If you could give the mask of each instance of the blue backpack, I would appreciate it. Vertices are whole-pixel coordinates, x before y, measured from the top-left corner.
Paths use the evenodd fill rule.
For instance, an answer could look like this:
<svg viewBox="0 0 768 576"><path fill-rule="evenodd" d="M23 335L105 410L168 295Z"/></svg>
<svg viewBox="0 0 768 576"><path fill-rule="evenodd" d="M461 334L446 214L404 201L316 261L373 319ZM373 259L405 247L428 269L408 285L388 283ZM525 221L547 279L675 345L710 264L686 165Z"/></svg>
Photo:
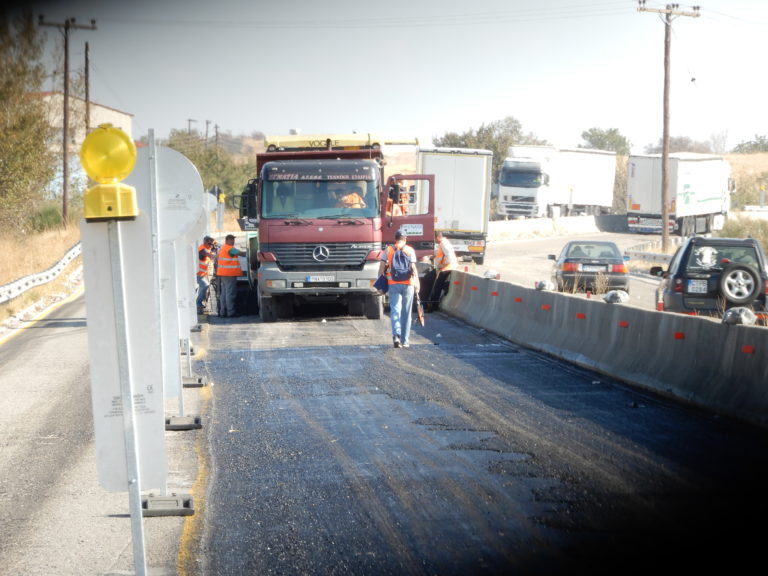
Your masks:
<svg viewBox="0 0 768 576"><path fill-rule="evenodd" d="M399 250L393 247L393 254L391 260L390 274L393 281L403 282L410 279L412 274L411 262L409 256L403 250Z"/></svg>

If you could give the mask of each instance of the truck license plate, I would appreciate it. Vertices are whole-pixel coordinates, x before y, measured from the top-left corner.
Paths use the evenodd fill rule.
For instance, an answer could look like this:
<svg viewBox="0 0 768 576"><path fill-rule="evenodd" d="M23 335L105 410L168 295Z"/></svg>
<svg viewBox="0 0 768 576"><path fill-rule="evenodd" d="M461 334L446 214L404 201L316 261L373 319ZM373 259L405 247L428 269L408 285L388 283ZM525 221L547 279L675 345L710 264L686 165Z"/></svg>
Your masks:
<svg viewBox="0 0 768 576"><path fill-rule="evenodd" d="M708 284L707 280L703 279L690 279L688 282L688 292L695 294L706 294L708 291Z"/></svg>
<svg viewBox="0 0 768 576"><path fill-rule="evenodd" d="M306 281L309 282L334 282L335 280L334 276L307 276Z"/></svg>

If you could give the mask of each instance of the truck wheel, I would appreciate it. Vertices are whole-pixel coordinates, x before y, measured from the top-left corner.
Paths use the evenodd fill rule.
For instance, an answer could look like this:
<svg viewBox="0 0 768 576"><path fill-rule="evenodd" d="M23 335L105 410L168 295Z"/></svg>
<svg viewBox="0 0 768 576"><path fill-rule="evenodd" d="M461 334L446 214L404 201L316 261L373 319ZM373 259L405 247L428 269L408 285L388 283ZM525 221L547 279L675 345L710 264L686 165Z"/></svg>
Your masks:
<svg viewBox="0 0 768 576"><path fill-rule="evenodd" d="M484 255L480 256L477 256L473 257L474 262L478 265L483 265L484 263Z"/></svg>
<svg viewBox="0 0 768 576"><path fill-rule="evenodd" d="M277 319L277 313L274 300L273 298L262 298L260 293L259 295L259 315L262 322L275 322Z"/></svg>
<svg viewBox="0 0 768 576"><path fill-rule="evenodd" d="M377 320L381 318L382 314L382 303L383 297L376 294L366 296L365 303L365 316L369 319Z"/></svg>
<svg viewBox="0 0 768 576"><path fill-rule="evenodd" d="M739 306L751 303L757 297L760 287L759 275L752 267L741 264L733 264L724 268L722 275L719 282L719 291L728 303Z"/></svg>

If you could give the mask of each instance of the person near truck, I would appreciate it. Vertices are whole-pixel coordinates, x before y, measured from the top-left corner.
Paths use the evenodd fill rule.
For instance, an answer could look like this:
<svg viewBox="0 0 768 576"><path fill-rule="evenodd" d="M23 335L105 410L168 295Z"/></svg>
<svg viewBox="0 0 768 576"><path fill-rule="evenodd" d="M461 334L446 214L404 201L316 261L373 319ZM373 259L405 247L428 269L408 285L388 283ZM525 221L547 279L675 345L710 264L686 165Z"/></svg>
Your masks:
<svg viewBox="0 0 768 576"><path fill-rule="evenodd" d="M417 257L414 249L407 245L407 236L404 231L398 230L395 235L395 244L388 246L382 255L379 268L379 275L387 273L388 283L388 291L390 303L390 320L394 348L409 348L410 344L409 340L412 317L412 310L414 295L419 289L419 277L417 267ZM410 278L404 280L395 280L392 276L393 260L396 251L400 251L407 256L411 270Z"/></svg>
<svg viewBox="0 0 768 576"><path fill-rule="evenodd" d="M434 264L436 273L435 280L426 304L426 311L432 312L438 309L440 299L442 298L444 290L447 286L451 271L457 268L458 262L453 246L441 231L436 230L434 234L435 244Z"/></svg>
<svg viewBox="0 0 768 576"><path fill-rule="evenodd" d="M229 233L225 238L225 243L218 252L216 270L216 274L220 283L220 297L219 312L221 317L236 317L240 316L236 310L237 280L242 274L242 271L238 257L246 255L244 251L235 248L235 236Z"/></svg>
<svg viewBox="0 0 768 576"><path fill-rule="evenodd" d="M362 196L362 188L353 185L341 184L341 189L336 194L337 200L336 207L343 208L365 208L366 204Z"/></svg>
<svg viewBox="0 0 768 576"><path fill-rule="evenodd" d="M198 315L205 313L204 304L207 298L210 287L209 272L209 267L216 253L217 245L212 237L205 236L202 243L198 246L198 270L196 274L198 291L196 301Z"/></svg>

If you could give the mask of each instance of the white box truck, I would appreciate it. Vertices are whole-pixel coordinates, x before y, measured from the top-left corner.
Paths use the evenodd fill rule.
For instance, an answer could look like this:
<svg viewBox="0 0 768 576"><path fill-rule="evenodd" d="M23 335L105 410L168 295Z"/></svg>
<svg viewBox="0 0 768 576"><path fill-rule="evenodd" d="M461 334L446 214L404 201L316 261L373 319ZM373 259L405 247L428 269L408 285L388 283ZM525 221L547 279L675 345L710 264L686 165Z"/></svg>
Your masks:
<svg viewBox="0 0 768 576"><path fill-rule="evenodd" d="M675 153L668 156L668 195L669 231L685 237L695 234L700 234L722 229L730 208L730 196L733 188L729 163L722 156L692 153ZM647 155L631 155L628 160L627 179L627 221L630 231L641 233L661 233L662 211L662 158L660 154Z"/></svg>
<svg viewBox="0 0 768 576"><path fill-rule="evenodd" d="M576 215L595 215L609 213L613 204L613 197L616 169L616 152L584 148L560 149L550 146L511 146L500 170L498 192L498 214L508 217L552 217Z"/></svg>
<svg viewBox="0 0 768 576"><path fill-rule="evenodd" d="M492 174L493 154L491 150L447 147L419 148L417 172L424 174L435 174L435 230L441 230L453 246L459 260L472 260L482 265L485 257L492 187Z"/></svg>

